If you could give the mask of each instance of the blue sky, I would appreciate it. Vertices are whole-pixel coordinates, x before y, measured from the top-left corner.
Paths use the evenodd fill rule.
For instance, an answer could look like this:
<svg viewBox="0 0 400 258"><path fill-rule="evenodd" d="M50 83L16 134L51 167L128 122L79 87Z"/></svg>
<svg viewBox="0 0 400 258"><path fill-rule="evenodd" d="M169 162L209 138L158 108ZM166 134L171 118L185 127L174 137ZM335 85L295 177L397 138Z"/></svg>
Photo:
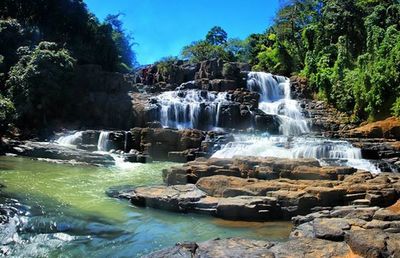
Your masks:
<svg viewBox="0 0 400 258"><path fill-rule="evenodd" d="M279 0L84 0L90 11L96 15L101 21L109 14L114 14L121 12L125 14L123 18L124 26L127 31L131 32L137 44L134 49L137 54L137 58L140 64L148 64L158 60L163 57L168 56L175 56L179 54L182 47L196 40L203 39L209 29L215 25L221 26L227 32L229 37L242 39L252 33L259 33L264 31L270 25L278 7Z"/></svg>

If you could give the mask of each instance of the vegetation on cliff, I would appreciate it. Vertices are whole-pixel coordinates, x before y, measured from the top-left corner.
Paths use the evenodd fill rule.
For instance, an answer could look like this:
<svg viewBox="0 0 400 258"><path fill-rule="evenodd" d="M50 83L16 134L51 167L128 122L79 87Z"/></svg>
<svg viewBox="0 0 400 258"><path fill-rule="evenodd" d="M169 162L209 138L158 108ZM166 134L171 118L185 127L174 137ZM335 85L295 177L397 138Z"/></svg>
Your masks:
<svg viewBox="0 0 400 258"><path fill-rule="evenodd" d="M5 108L0 111L0 129L4 129L15 117L20 125L36 128L47 125L47 119L62 118L72 102L71 96L73 89L71 82L76 65L99 65L104 71L119 72L127 72L131 71L136 62L134 53L132 49L132 37L127 34L120 19L121 14L110 15L101 23L94 15L90 13L82 0L35 0L31 1L15 0L5 0L0 2L0 106ZM57 108L60 104L64 106L61 110ZM16 113L12 114L15 109Z"/></svg>
<svg viewBox="0 0 400 258"><path fill-rule="evenodd" d="M400 115L400 5L399 1L393 0L378 1L372 0L289 0L284 2L277 14L271 27L261 34L253 34L244 40L227 40L227 33L223 34L222 40L215 42L206 40L217 31L214 27L207 35L205 40L195 42L183 48L182 56L192 61L199 61L211 58L220 58L230 61L242 61L249 62L255 70L287 75L297 74L309 78L309 86L318 98L328 101L340 110L352 113L355 120L376 119L388 116L391 112L396 115ZM219 28L219 32L224 30Z"/></svg>

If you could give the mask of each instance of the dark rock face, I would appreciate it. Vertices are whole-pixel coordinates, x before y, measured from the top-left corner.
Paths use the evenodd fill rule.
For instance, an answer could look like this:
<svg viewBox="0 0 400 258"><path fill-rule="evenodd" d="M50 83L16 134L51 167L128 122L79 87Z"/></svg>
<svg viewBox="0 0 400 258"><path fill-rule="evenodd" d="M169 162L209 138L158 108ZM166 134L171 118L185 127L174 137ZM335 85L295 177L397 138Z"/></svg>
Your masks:
<svg viewBox="0 0 400 258"><path fill-rule="evenodd" d="M180 89L200 89L218 91L232 90L245 87L245 79L246 75L245 71L249 71L250 69L249 65L244 63L234 63L236 62L227 63L220 59L214 59L195 64L182 61L177 61L171 64L167 69L161 68L156 64L142 69L138 73L134 81L139 89L154 93L163 91L174 90L181 85Z"/></svg>
<svg viewBox="0 0 400 258"><path fill-rule="evenodd" d="M129 77L122 74L102 71L101 67L93 65L78 66L76 80L73 84L80 85L85 85L85 87L75 87L81 90L74 92L77 102L73 104L76 111L73 115L72 119L79 121L80 126L114 128L126 129L130 128L133 122L131 98L128 92L138 91Z"/></svg>
<svg viewBox="0 0 400 258"><path fill-rule="evenodd" d="M354 128L358 125L350 122L350 116L344 113L339 112L334 108L330 106L326 103L322 101L318 101L306 99L300 101L301 105L304 109L307 117L311 118L311 127L312 131L317 132L323 133L330 132L334 132L342 130L349 130Z"/></svg>
<svg viewBox="0 0 400 258"><path fill-rule="evenodd" d="M292 76L291 78L290 76L291 92L291 98L294 99L312 99L312 92L310 88L309 90L308 83L308 82L306 78L297 76Z"/></svg>

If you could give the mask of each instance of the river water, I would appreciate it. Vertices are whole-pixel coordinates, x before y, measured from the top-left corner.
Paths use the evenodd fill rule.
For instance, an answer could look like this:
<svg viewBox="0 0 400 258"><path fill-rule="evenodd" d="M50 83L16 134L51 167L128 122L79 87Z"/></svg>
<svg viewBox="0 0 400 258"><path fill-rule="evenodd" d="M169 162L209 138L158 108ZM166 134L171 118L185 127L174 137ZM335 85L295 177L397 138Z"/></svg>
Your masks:
<svg viewBox="0 0 400 258"><path fill-rule="evenodd" d="M232 222L195 214L180 214L160 211L148 208L140 208L132 206L126 201L110 198L105 193L110 187L123 185L142 186L162 183L161 170L168 167L173 163L162 162L147 164L136 164L125 169L118 167L103 167L57 164L17 157L0 157L0 182L6 186L2 191L1 203L6 203L1 207L13 210L9 223L0 224L1 252L14 257L134 257L184 241L201 241L221 237L241 237L268 240L286 240L292 225L288 222L272 222L260 223Z"/></svg>

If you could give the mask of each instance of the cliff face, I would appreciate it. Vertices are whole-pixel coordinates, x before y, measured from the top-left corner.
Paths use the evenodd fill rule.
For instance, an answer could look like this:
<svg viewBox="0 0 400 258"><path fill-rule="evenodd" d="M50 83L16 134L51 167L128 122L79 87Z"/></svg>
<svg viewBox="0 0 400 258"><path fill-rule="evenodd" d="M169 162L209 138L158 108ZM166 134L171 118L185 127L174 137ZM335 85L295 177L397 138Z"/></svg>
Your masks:
<svg viewBox="0 0 400 258"><path fill-rule="evenodd" d="M213 93L224 92L229 95L228 100L221 104L220 111L220 123L224 128L245 129L252 126L256 129L276 131L277 123L275 118L258 111L259 94L248 91L246 87L247 74L250 69L249 65L242 63L227 63L216 59L194 64L177 61L170 65L168 69L153 65L144 68L133 74L126 75L102 71L101 67L92 65L78 66L74 82L76 90L75 94L77 102L71 104L75 114L66 121L58 123L59 127L76 128L98 128L121 129L126 130L133 127L147 127L149 123L160 121L161 103L163 99L160 94L167 91L181 91L190 90L199 91L201 95ZM310 121L313 130L318 132L346 130L353 129L356 125L349 123L350 119L348 115L339 112L322 101L312 101L312 95L307 86L307 79L295 76L291 78L291 97L300 100L301 107L305 115ZM207 130L206 126L200 126L197 128Z"/></svg>

